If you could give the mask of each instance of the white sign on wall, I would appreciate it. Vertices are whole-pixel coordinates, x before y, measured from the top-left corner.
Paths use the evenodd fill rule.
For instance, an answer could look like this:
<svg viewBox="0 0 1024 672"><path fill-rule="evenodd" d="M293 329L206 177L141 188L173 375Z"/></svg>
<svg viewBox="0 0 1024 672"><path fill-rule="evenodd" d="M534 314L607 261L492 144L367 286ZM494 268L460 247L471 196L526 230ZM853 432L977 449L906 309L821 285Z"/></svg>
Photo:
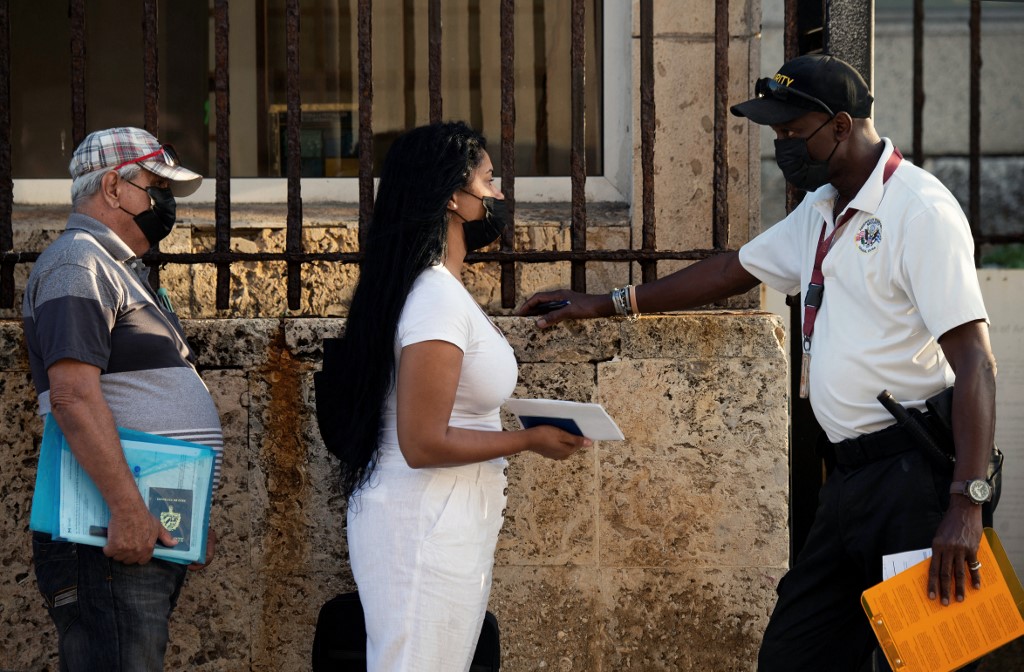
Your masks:
<svg viewBox="0 0 1024 672"><path fill-rule="evenodd" d="M1024 415L1021 410L1024 403L1024 313L1021 309L1024 295L1024 270L999 270L981 269L978 274L990 319L992 347L998 362L996 442L1005 455L1002 496L995 514L995 527L1018 574L1024 573L1024 490L1021 486L1024 481Z"/></svg>

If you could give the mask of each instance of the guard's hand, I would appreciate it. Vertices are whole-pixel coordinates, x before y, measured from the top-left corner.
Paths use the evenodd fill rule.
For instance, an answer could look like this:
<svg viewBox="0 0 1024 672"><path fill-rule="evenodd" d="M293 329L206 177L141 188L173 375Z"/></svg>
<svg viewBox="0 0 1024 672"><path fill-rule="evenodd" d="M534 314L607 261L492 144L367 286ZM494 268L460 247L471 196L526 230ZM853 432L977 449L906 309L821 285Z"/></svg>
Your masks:
<svg viewBox="0 0 1024 672"><path fill-rule="evenodd" d="M122 512L112 513L108 527L108 540L103 550L106 556L126 564L147 564L152 557L155 544L158 542L167 547L173 547L178 543L156 518L140 502L140 506L129 508Z"/></svg>
<svg viewBox="0 0 1024 672"><path fill-rule="evenodd" d="M188 565L187 569L191 571L198 571L208 566L212 561L215 555L215 551L217 542L217 536L213 528L209 527L207 533L207 538L205 558L203 562L195 562Z"/></svg>
<svg viewBox="0 0 1024 672"><path fill-rule="evenodd" d="M558 460L564 460L580 449L593 445L593 441L584 437L580 437L553 426L547 425L539 425L523 431L530 434L530 443L529 450L549 459Z"/></svg>
<svg viewBox="0 0 1024 672"><path fill-rule="evenodd" d="M949 506L938 528L933 541L933 549L928 578L928 597L933 600L939 597L943 605L949 605L952 593L958 602L962 602L965 598L968 573L972 584L976 589L982 587L977 555L982 533L981 507L958 495L951 495Z"/></svg>
<svg viewBox="0 0 1024 672"><path fill-rule="evenodd" d="M545 303L559 301L568 301L565 306L540 315L536 321L536 325L540 328L546 328L568 319L585 319L605 316L612 313L601 313L600 308L605 304L611 309L611 301L608 295L583 294L566 290L553 291L536 293L527 300L515 313L521 316L531 316L538 315L538 306Z"/></svg>

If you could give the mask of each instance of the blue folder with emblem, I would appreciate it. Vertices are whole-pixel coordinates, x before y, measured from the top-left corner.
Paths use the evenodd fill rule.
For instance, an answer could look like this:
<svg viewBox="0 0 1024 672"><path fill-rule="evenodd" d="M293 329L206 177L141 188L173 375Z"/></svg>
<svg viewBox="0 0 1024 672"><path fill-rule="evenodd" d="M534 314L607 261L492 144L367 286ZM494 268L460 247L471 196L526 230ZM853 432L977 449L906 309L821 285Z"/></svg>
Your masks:
<svg viewBox="0 0 1024 672"><path fill-rule="evenodd" d="M143 432L118 428L126 460L142 496L152 513L179 543L168 548L157 543L153 557L185 564L205 560L207 534L211 506L215 452L211 447ZM55 539L98 546L105 546L110 512L98 489L75 458L60 428L51 415L46 415L30 519L31 530L48 533Z"/></svg>

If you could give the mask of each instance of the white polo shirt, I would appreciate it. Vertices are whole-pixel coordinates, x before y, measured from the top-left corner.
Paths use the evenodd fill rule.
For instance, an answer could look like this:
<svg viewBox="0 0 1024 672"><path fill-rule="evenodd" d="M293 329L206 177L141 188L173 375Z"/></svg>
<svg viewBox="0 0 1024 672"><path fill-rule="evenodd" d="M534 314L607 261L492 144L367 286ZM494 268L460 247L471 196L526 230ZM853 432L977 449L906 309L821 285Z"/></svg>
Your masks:
<svg viewBox="0 0 1024 672"><path fill-rule="evenodd" d="M925 399L952 383L955 378L936 340L949 330L970 321L988 320L974 264L974 244L967 219L951 193L933 176L904 159L883 185L883 167L895 148L885 137L885 148L875 169L847 208L857 211L836 236L823 262L824 298L816 319L811 347L809 396L816 418L833 443L889 426L895 421L875 397L886 388L905 406L923 409ZM790 295L805 291L810 279L817 245L824 221L826 237L834 228L832 209L838 192L830 183L807 195L788 217L741 247L739 258L745 269L767 285ZM793 327L793 337L802 338L798 325Z"/></svg>

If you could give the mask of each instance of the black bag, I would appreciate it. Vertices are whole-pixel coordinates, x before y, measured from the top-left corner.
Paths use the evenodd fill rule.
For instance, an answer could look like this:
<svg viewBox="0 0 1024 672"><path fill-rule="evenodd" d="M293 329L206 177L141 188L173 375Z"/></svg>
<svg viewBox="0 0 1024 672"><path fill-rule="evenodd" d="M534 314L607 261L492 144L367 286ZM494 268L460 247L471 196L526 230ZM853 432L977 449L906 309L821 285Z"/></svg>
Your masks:
<svg viewBox="0 0 1024 672"><path fill-rule="evenodd" d="M358 593L352 592L336 596L324 604L319 613L313 645L312 658L312 672L366 672L366 642L365 621ZM487 612L469 672L498 672L500 667L500 640L497 619L491 612Z"/></svg>

